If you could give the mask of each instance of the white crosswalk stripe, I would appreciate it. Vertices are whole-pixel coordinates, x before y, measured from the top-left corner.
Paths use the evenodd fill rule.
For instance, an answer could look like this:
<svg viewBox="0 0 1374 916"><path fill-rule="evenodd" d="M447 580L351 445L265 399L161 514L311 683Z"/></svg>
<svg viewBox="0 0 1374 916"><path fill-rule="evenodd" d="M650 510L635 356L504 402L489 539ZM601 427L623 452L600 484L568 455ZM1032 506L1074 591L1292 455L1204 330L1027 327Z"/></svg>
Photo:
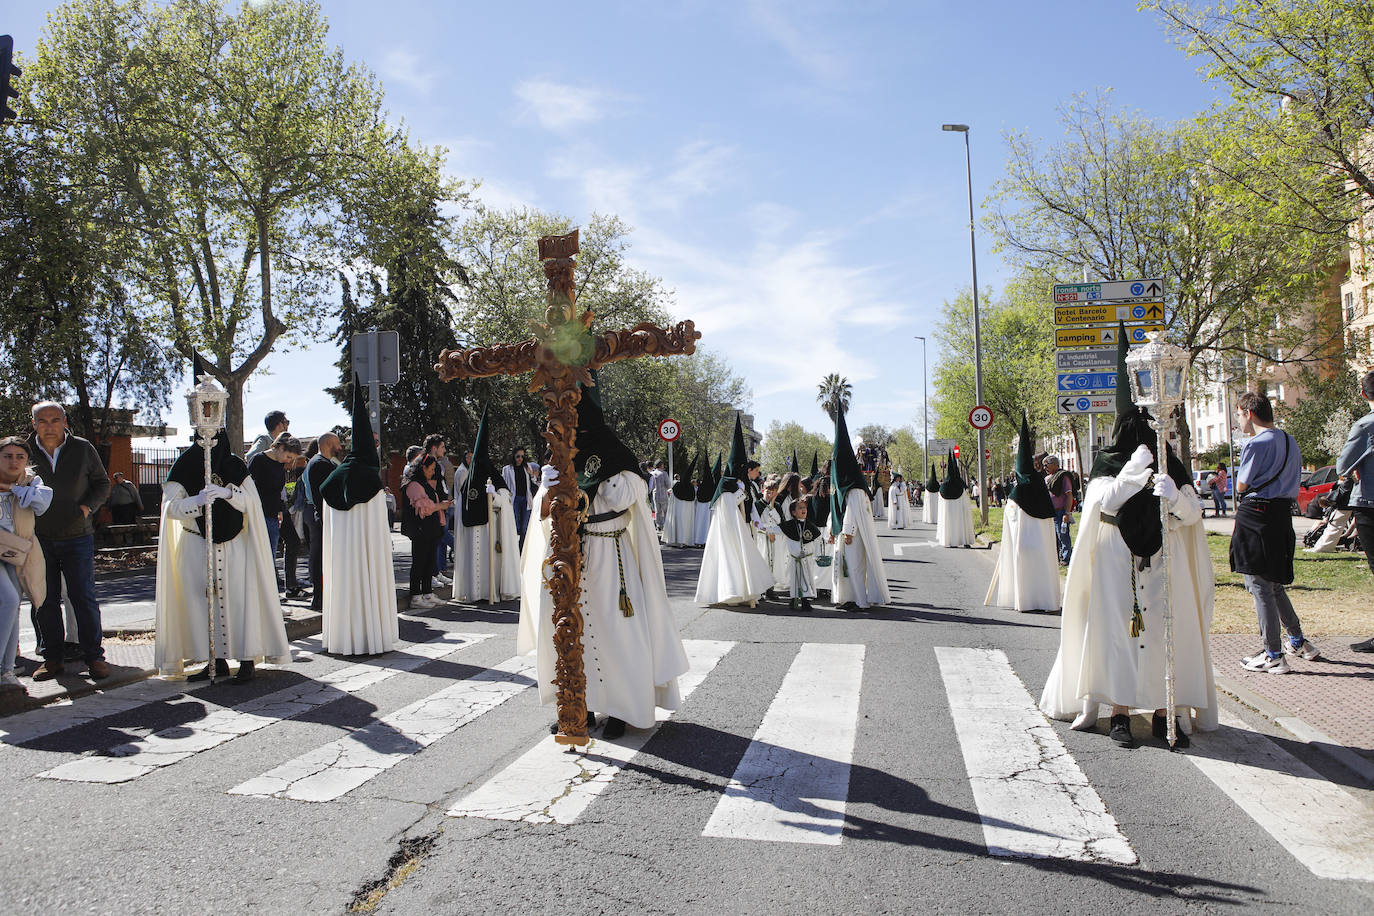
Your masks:
<svg viewBox="0 0 1374 916"><path fill-rule="evenodd" d="M448 814L454 817L476 817L546 824L572 824L609 785L623 768L656 733L655 729L633 730L615 742L593 739L588 748L576 750L558 744L552 734L449 809ZM734 645L732 641L688 640L684 641L691 668L679 681L679 693L684 703ZM672 713L665 711L659 721L672 717Z"/></svg>
<svg viewBox="0 0 1374 916"><path fill-rule="evenodd" d="M855 740L865 646L844 644L803 644L703 832L705 836L831 845L841 843Z"/></svg>
<svg viewBox="0 0 1374 916"><path fill-rule="evenodd" d="M432 640L408 646L368 662L352 665L252 700L232 708L219 707L194 723L179 725L111 749L108 756L91 756L73 760L39 774L48 779L103 783L120 783L130 781L285 719L289 719L376 684L402 672L410 671L489 638L489 634L444 633Z"/></svg>
<svg viewBox="0 0 1374 916"><path fill-rule="evenodd" d="M1223 711L1220 730L1196 740L1187 758L1255 821L1317 877L1374 881L1374 813L1350 794L1329 781L1264 736L1253 731L1238 717Z"/></svg>
<svg viewBox="0 0 1374 916"><path fill-rule="evenodd" d="M314 802L336 800L533 685L534 658L518 656L436 692L338 740L314 750L229 790L233 795L268 796Z"/></svg>
<svg viewBox="0 0 1374 916"><path fill-rule="evenodd" d="M1138 858L1102 801L1016 675L1004 653L999 650L934 647L989 853L996 856L1018 856L1134 864Z"/></svg>

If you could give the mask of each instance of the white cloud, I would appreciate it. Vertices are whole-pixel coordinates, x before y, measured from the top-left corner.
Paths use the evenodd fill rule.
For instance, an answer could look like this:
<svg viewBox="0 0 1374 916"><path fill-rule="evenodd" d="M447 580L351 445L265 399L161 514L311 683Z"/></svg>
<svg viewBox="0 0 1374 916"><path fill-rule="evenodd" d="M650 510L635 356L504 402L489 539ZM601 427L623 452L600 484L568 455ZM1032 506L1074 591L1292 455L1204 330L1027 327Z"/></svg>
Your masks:
<svg viewBox="0 0 1374 916"><path fill-rule="evenodd" d="M399 48L393 48L384 53L378 68L384 84L388 82L405 86L422 95L427 95L433 87L437 77L434 71L424 68L420 57L412 52Z"/></svg>
<svg viewBox="0 0 1374 916"><path fill-rule="evenodd" d="M559 131L581 124L591 123L609 116L621 97L616 94L588 87L582 87L541 79L527 79L517 84L514 89L515 96L523 103L523 114L531 116L545 129Z"/></svg>
<svg viewBox="0 0 1374 916"><path fill-rule="evenodd" d="M768 38L784 50L796 64L816 79L823 82L836 82L846 77L848 66L840 55L826 47L826 41L817 34L823 30L818 26L808 29L805 20L805 8L793 1L784 5L775 0L753 0L748 4L749 16Z"/></svg>

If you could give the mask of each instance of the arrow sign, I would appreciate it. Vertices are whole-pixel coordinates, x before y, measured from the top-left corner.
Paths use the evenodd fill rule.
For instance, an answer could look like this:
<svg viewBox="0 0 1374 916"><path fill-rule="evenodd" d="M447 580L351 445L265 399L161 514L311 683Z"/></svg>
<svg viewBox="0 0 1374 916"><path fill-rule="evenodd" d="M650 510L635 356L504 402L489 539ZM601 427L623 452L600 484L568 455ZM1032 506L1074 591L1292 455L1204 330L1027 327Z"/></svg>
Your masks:
<svg viewBox="0 0 1374 916"><path fill-rule="evenodd" d="M1126 305L1098 304L1059 306L1055 307L1055 324L1059 326L1076 325L1113 324L1118 321L1139 321L1162 318L1164 313L1161 302Z"/></svg>
<svg viewBox="0 0 1374 916"><path fill-rule="evenodd" d="M1118 338L1118 329L1114 327L1089 327L1085 328L1056 328L1056 347L1062 348L1115 346ZM1164 330L1162 323L1127 327L1126 331L1130 345L1143 345L1147 340L1147 333Z"/></svg>
<svg viewBox="0 0 1374 916"><path fill-rule="evenodd" d="M1057 378L1057 387L1060 392L1072 391L1077 392L1114 391L1117 386L1117 374L1113 372L1083 372L1059 374Z"/></svg>
<svg viewBox="0 0 1374 916"><path fill-rule="evenodd" d="M1058 284L1053 287L1053 301L1057 304L1084 302L1156 299L1162 295L1164 288L1161 280L1157 278L1148 279L1072 284Z"/></svg>
<svg viewBox="0 0 1374 916"><path fill-rule="evenodd" d="M1115 396L1110 394L1104 395L1093 395L1081 394L1059 397L1057 403L1058 413L1066 415L1097 413L1110 413L1115 411Z"/></svg>

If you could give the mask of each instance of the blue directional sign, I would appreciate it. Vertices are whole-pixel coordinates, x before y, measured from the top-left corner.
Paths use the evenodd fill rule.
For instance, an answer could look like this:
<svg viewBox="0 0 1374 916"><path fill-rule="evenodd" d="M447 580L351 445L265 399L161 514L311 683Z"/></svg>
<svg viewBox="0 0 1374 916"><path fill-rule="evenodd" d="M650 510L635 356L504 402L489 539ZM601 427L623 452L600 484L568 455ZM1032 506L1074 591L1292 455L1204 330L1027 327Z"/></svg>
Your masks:
<svg viewBox="0 0 1374 916"><path fill-rule="evenodd" d="M1117 386L1117 372L1077 372L1075 373L1062 373L1057 375L1057 387L1060 392L1114 391Z"/></svg>

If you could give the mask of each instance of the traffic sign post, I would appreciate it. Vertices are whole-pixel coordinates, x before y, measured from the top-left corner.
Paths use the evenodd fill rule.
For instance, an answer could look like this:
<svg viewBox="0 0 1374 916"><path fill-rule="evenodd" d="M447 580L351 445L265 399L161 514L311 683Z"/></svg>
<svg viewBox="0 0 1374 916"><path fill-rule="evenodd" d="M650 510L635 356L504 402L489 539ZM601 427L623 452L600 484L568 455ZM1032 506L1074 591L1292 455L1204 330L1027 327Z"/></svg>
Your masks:
<svg viewBox="0 0 1374 916"><path fill-rule="evenodd" d="M1088 372L1109 371L1114 374L1116 370L1116 349L1098 348L1080 348L1069 350L1057 350L1055 355L1056 369L1060 372Z"/></svg>
<svg viewBox="0 0 1374 916"><path fill-rule="evenodd" d="M1110 413L1115 410L1115 396L1111 394L1081 394L1058 397L1057 401L1058 413L1064 415Z"/></svg>
<svg viewBox="0 0 1374 916"><path fill-rule="evenodd" d="M399 332L394 330L380 331L374 330L352 335L350 344L353 372L369 389L369 416L375 433L380 443L381 432L379 386L383 384L392 385L399 383ZM383 454L379 444L379 453Z"/></svg>
<svg viewBox="0 0 1374 916"><path fill-rule="evenodd" d="M1115 391L1118 381L1116 372L1101 372L1062 373L1057 376L1057 391L1062 392Z"/></svg>
<svg viewBox="0 0 1374 916"><path fill-rule="evenodd" d="M672 418L666 418L658 425L658 433L661 439L668 443L668 473L670 487L673 481L674 470L673 461L673 443L681 436L681 428L679 422Z"/></svg>
<svg viewBox="0 0 1374 916"><path fill-rule="evenodd" d="M969 412L969 423L975 429L981 431L987 430L992 426L994 418L993 411L984 405L977 405Z"/></svg>
<svg viewBox="0 0 1374 916"><path fill-rule="evenodd" d="M1164 288L1162 280L1155 278L1147 279L1116 281L1105 281L1096 283L1058 284L1053 287L1053 300L1056 304L1103 301L1159 299L1163 295Z"/></svg>
<svg viewBox="0 0 1374 916"><path fill-rule="evenodd" d="M1056 328L1056 347L1063 348L1115 346L1118 342L1119 327L1075 327L1075 328ZM1133 346L1141 346L1147 342L1147 334L1165 330L1162 324L1129 325L1125 329L1128 343Z"/></svg>
<svg viewBox="0 0 1374 916"><path fill-rule="evenodd" d="M1119 305L1105 304L1092 304L1056 306L1055 311L1055 324L1060 326L1071 325L1113 325L1119 321L1161 321L1165 313L1161 302L1140 303Z"/></svg>
<svg viewBox="0 0 1374 916"><path fill-rule="evenodd" d="M940 439L930 439L928 443L927 450L928 456L934 456L945 457L949 455L952 450L957 449L956 441L952 439L938 438Z"/></svg>

